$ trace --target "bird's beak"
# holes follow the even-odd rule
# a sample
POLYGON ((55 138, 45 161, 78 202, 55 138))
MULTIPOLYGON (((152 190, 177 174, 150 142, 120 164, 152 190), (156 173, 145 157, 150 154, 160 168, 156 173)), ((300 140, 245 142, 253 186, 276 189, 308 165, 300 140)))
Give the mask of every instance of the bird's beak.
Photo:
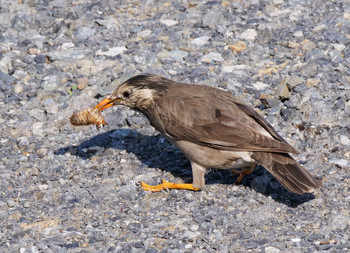
POLYGON ((118 99, 109 99, 108 97, 106 98, 99 103, 99 104, 94 107, 94 109, 98 109, 98 111, 101 111, 105 109, 114 105, 116 105, 120 103, 121 99, 117 98, 118 99))

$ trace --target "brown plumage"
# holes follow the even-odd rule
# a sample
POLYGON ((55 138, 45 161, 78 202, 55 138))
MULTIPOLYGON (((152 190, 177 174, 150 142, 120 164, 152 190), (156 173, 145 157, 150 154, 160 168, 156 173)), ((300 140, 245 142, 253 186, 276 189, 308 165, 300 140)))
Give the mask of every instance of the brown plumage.
MULTIPOLYGON (((120 86, 107 98, 94 108, 101 110, 116 104, 128 106, 145 114, 153 126, 189 158, 192 166, 193 176, 193 185, 186 189, 196 190, 205 186, 204 176, 207 168, 228 169, 245 167, 257 163, 261 164, 291 192, 302 194, 313 190, 321 186, 321 180, 313 176, 288 154, 297 152, 273 128, 268 122, 255 111, 230 93, 222 90, 202 85, 193 85, 174 82, 165 78, 154 75, 138 75, 126 81, 120 86)), ((157 190, 165 188, 178 188, 162 186, 152 190, 157 190)))

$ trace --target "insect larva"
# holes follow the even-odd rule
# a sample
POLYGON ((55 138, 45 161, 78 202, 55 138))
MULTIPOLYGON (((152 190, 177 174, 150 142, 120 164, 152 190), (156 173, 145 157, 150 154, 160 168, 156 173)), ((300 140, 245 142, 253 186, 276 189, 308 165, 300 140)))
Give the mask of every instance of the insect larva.
POLYGON ((72 125, 77 126, 86 125, 95 124, 97 128, 99 128, 107 124, 104 119, 103 115, 97 110, 99 109, 86 109, 72 114, 70 118, 70 121, 72 125))

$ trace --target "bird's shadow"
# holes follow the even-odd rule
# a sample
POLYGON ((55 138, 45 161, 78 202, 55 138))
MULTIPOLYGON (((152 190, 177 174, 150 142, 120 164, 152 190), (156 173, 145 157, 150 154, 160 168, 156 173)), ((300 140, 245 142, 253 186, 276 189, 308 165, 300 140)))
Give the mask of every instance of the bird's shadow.
MULTIPOLYGON (((66 152, 79 157, 82 159, 89 159, 102 154, 104 149, 116 149, 123 150, 135 154, 141 163, 151 168, 155 168, 169 172, 176 177, 181 177, 185 182, 192 183, 192 174, 190 162, 182 153, 161 135, 154 135, 150 136, 141 134, 138 131, 127 128, 119 129, 99 134, 89 139, 84 141, 77 146, 70 146, 62 147, 55 151, 55 155, 64 155, 66 152)), ((309 193, 301 195, 290 193, 261 166, 257 166, 252 174, 246 176, 242 181, 240 185, 244 187, 252 188, 256 191, 261 193, 266 196, 270 196, 276 201, 284 204, 290 207, 296 207, 315 198, 313 194, 309 193), (258 177, 263 180, 257 180, 258 177)), ((237 179, 237 175, 228 170, 214 170, 206 174, 206 184, 235 184, 235 180, 237 179)))

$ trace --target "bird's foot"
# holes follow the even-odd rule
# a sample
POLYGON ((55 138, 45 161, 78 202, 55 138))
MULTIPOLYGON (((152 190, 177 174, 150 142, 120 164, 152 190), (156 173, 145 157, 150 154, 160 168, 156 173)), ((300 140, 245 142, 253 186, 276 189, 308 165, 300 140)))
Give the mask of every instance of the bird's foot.
POLYGON ((143 190, 148 191, 156 192, 161 191, 165 189, 185 189, 189 190, 198 191, 199 189, 200 188, 195 188, 194 189, 193 184, 185 183, 173 183, 162 180, 162 184, 156 185, 155 186, 149 185, 145 183, 141 182, 141 186, 143 190))
POLYGON ((253 165, 246 167, 242 168, 241 171, 239 171, 235 169, 232 170, 231 172, 232 172, 239 175, 239 176, 236 181, 236 184, 238 184, 242 181, 245 176, 251 174, 253 171, 256 165, 257 164, 253 164, 253 165))

